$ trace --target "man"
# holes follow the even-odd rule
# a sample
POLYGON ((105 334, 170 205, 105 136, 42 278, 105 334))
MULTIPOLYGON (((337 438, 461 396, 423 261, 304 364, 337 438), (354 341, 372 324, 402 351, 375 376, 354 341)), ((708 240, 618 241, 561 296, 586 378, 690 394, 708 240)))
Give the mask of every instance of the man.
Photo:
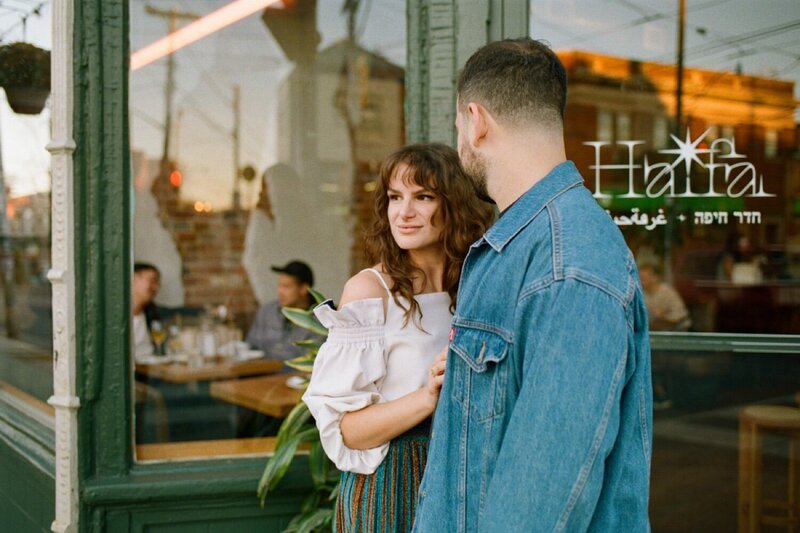
MULTIPOLYGON (((660 266, 654 263, 644 262, 639 265, 639 271, 648 317, 650 330, 686 331, 691 325, 691 320, 684 302, 679 293, 670 285, 662 281, 660 266)), ((670 408, 672 404, 667 391, 668 374, 670 358, 662 354, 656 354, 652 360, 653 382, 653 410, 660 410, 670 408)))
POLYGON ((595 201, 572 162, 566 161, 563 134, 563 115, 566 97, 566 72, 556 55, 545 45, 527 38, 490 43, 471 56, 458 80, 457 128, 459 154, 479 193, 495 201, 502 216, 472 247, 465 261, 452 330, 444 382, 435 416, 425 475, 421 485, 415 531, 428 532, 647 531, 652 418, 649 349, 646 312, 634 260, 612 220, 595 201))
POLYGON ((246 337, 246 341, 251 347, 264 351, 267 358, 286 360, 302 355, 304 349, 293 344, 296 341, 312 338, 316 335, 291 323, 283 315, 280 308, 289 307, 307 309, 313 302, 309 291, 314 282, 312 270, 306 263, 294 260, 283 266, 271 266, 272 270, 278 273, 277 300, 266 303, 260 308, 246 337))
POLYGON ((649 326, 651 330, 685 331, 689 329, 691 322, 687 308, 679 293, 670 285, 662 281, 660 269, 656 264, 644 263, 639 266, 640 278, 649 319, 649 326))
POLYGON ((137 262, 134 266, 134 270, 131 287, 132 291, 133 334, 134 356, 137 360, 144 359, 154 354, 154 347, 150 332, 151 324, 158 321, 158 315, 154 300, 160 288, 160 273, 157 267, 149 263, 137 262))

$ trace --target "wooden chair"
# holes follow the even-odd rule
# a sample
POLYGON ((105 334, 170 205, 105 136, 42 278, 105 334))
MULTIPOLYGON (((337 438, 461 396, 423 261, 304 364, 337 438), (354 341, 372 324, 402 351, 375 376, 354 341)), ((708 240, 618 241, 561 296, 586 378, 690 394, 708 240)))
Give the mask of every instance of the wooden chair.
POLYGON ((797 477, 798 449, 800 442, 800 408, 772 405, 752 405, 743 409, 739 415, 739 485, 738 508, 738 533, 752 533, 760 531, 761 525, 782 526, 792 533, 800 531, 800 506, 798 502, 798 481, 797 477), (788 458, 788 486, 785 500, 762 499, 762 440, 765 433, 784 435, 788 438, 789 451, 788 458), (781 514, 765 514, 764 509, 779 509, 781 514))
MULTIPOLYGON (((151 407, 153 415, 157 442, 167 442, 170 440, 169 435, 169 427, 166 403, 161 392, 155 388, 145 383, 135 380, 134 385, 136 409, 139 420, 144 417, 144 412, 148 405, 151 407)), ((137 426, 137 431, 143 431, 144 424, 139 423, 137 426)))

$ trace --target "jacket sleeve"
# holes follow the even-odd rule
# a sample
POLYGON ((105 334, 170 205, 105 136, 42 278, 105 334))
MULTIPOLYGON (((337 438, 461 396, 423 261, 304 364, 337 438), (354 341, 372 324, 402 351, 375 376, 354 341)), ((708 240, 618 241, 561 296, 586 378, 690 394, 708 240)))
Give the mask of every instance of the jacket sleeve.
POLYGON ((516 314, 516 331, 521 332, 512 353, 519 372, 519 393, 503 437, 487 492, 480 531, 502 522, 507 531, 588 531, 604 480, 604 469, 618 432, 620 420, 620 397, 630 370, 627 359, 628 327, 625 309, 619 300, 591 285, 568 279, 550 286, 521 301, 516 314))
POLYGON ((315 314, 329 330, 328 337, 317 355, 309 385, 303 397, 317 424, 323 449, 339 470, 365 474, 373 473, 384 459, 388 449, 388 443, 371 449, 359 450, 348 448, 344 443, 340 428, 340 418, 346 413, 359 410, 369 405, 383 401, 379 390, 386 372, 383 301, 379 298, 353 302, 336 311, 324 304, 315 309, 315 314))

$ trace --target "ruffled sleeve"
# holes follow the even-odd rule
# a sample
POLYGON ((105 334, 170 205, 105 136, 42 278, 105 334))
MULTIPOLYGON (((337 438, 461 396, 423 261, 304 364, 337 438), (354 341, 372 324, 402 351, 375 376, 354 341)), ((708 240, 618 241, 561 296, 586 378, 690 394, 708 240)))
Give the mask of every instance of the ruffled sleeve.
POLYGON ((382 401, 379 389, 386 372, 384 320, 383 302, 381 297, 351 302, 337 311, 325 303, 313 310, 322 324, 328 328, 328 336, 316 358, 310 382, 303 398, 315 420, 320 433, 322 446, 328 456, 340 470, 364 474, 373 473, 386 456, 389 443, 365 450, 350 449, 344 444, 339 423, 342 415, 382 401))

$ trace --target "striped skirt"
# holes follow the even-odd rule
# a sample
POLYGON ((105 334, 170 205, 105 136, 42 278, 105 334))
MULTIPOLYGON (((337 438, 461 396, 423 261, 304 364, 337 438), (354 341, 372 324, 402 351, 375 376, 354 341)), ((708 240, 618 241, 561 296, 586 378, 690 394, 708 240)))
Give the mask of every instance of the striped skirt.
POLYGON ((429 440, 430 422, 426 421, 391 441, 385 459, 374 473, 366 475, 342 471, 333 530, 338 533, 401 533, 410 532, 412 528, 419 486, 423 475, 429 440))

